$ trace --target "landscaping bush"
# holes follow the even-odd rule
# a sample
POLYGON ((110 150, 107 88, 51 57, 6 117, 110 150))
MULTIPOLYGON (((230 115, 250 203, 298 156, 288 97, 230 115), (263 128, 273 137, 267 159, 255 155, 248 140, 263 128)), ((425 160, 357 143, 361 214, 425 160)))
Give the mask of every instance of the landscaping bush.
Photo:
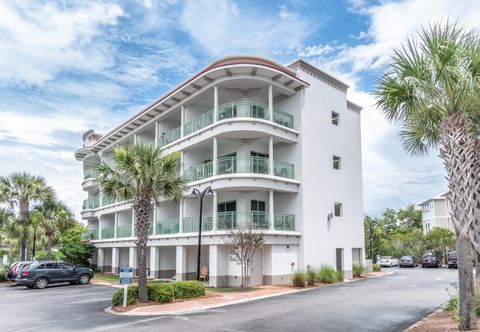
POLYGON ((344 280, 344 273, 341 271, 336 271, 336 282, 343 282, 344 280))
POLYGON ((296 287, 305 287, 305 274, 302 272, 294 272, 292 275, 292 284, 296 287))
MULTIPOLYGON (((128 287, 127 298, 127 305, 129 305, 133 304, 137 301, 138 297, 138 287, 136 286, 130 286, 128 287)), ((124 289, 122 288, 123 289, 119 289, 113 294, 112 299, 112 306, 116 306, 124 304, 123 303, 123 299, 124 289)))
POLYGON ((354 277, 358 278, 365 274, 366 270, 366 268, 361 264, 355 263, 352 265, 352 269, 353 277, 354 277))
POLYGON ((459 303, 458 301, 458 297, 455 295, 451 295, 449 299, 447 300, 445 308, 446 311, 457 311, 459 303))
POLYGON ((373 272, 380 272, 381 270, 381 268, 379 264, 373 264, 373 272))
POLYGON ((174 297, 174 290, 171 284, 164 283, 166 284, 159 284, 148 286, 148 297, 150 301, 152 301, 160 303, 170 303, 173 301, 174 297))
POLYGON ((205 288, 203 284, 198 281, 179 281, 172 283, 172 285, 175 299, 187 299, 200 297, 205 295, 205 288))
POLYGON ((315 270, 309 265, 307 265, 306 273, 305 273, 307 284, 310 286, 314 286, 315 282, 316 274, 315 270))
MULTIPOLYGON (((317 274, 317 280, 323 283, 327 283, 329 284, 337 282, 339 277, 336 270, 332 267, 328 265, 322 265, 319 270, 317 274)), ((342 281, 343 279, 343 273, 342 275, 342 281)))
POLYGON ((0 268, 0 282, 2 282, 6 281, 6 277, 5 274, 8 268, 6 266, 2 268, 0 268))

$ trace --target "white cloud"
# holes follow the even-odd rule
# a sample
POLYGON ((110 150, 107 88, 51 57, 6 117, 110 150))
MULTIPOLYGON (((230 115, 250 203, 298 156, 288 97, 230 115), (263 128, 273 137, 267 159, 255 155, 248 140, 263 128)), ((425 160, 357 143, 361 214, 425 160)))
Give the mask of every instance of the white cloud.
POLYGON ((74 68, 86 70, 101 70, 112 65, 112 60, 108 44, 97 43, 92 46, 92 39, 99 35, 101 26, 115 25, 119 17, 123 15, 123 10, 118 5, 98 2, 87 2, 77 7, 63 7, 53 2, 48 3, 32 2, 4 2, 0 3, 0 59, 0 81, 40 85, 56 76, 59 71, 65 68, 74 68))
POLYGON ((236 3, 223 0, 192 0, 186 2, 183 12, 180 18, 180 23, 183 27, 204 49, 208 53, 215 56, 231 53, 248 52, 256 54, 271 55, 275 50, 301 47, 306 37, 315 30, 315 25, 293 12, 289 11, 285 7, 281 7, 277 15, 267 15, 258 9, 247 6, 240 7, 236 3))

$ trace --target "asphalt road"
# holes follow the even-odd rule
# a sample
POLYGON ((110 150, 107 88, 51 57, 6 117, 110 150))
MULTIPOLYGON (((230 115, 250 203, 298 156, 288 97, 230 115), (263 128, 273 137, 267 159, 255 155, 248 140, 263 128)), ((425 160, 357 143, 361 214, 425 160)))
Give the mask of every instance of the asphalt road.
POLYGON ((452 283, 457 282, 457 271, 444 269, 405 269, 393 268, 385 270, 394 272, 392 275, 322 288, 189 314, 174 316, 119 316, 106 313, 102 310, 110 305, 111 295, 116 289, 111 287, 98 285, 54 286, 39 290, 8 286, 0 287, 0 330, 8 331, 159 331, 319 331, 401 331, 431 312, 448 299, 446 288, 452 289, 452 283))

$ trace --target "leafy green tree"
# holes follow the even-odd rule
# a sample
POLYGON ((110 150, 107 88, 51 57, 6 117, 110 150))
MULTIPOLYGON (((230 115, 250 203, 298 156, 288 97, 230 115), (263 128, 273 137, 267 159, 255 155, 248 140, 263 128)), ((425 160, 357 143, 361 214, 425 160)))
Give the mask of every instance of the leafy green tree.
POLYGON ((62 243, 61 247, 59 251, 63 256, 64 260, 73 264, 78 265, 88 266, 96 250, 95 246, 89 243, 82 242, 82 234, 86 228, 78 223, 75 226, 65 231, 62 237, 62 243))
POLYGON ((458 272, 459 276, 460 329, 467 330, 476 328, 474 289, 471 246, 469 230, 474 219, 471 202, 478 179, 474 171, 477 162, 475 156, 478 123, 480 110, 478 92, 480 83, 480 43, 477 35, 465 32, 456 25, 447 23, 430 26, 419 34, 419 41, 410 39, 401 49, 395 50, 388 72, 380 78, 375 93, 379 107, 388 119, 400 123, 404 129, 400 136, 405 150, 414 155, 427 153, 430 149, 440 147, 440 156, 446 168, 450 197, 457 235, 458 272))
POLYGON ((441 260, 448 264, 447 259, 448 251, 455 248, 455 234, 451 230, 444 228, 436 227, 426 234, 425 239, 425 244, 426 250, 430 251, 434 255, 441 260))
POLYGON ((422 213, 420 209, 416 209, 414 204, 410 204, 404 209, 400 209, 398 212, 398 218, 400 221, 401 228, 406 231, 414 229, 418 229, 422 230, 422 213))
POLYGON ((99 172, 98 179, 100 188, 104 194, 126 201, 133 201, 133 206, 137 238, 136 242, 138 258, 138 280, 139 302, 144 303, 148 302, 146 263, 146 253, 149 228, 151 227, 150 219, 152 211, 152 200, 159 204, 164 200, 179 202, 183 197, 185 186, 184 180, 180 173, 180 153, 175 153, 162 157, 159 149, 149 144, 139 144, 131 147, 117 148, 114 151, 112 167, 104 162, 98 167, 99 172))
POLYGON ((34 205, 48 199, 54 195, 53 189, 46 185, 44 178, 23 172, 24 173, 14 173, 7 177, 0 177, 0 202, 7 203, 12 209, 14 208, 18 210, 18 217, 17 222, 22 226, 21 243, 21 260, 27 260, 27 255, 28 231, 31 224, 31 210, 34 205))

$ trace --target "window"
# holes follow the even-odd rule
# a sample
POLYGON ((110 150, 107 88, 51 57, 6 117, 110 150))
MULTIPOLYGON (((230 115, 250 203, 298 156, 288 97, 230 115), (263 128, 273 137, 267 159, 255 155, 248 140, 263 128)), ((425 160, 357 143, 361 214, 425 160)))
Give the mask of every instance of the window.
POLYGON ((341 166, 341 157, 337 156, 334 155, 333 158, 333 168, 337 170, 339 170, 341 166))
POLYGON ((73 265, 63 262, 61 263, 59 263, 59 268, 62 269, 70 270, 73 269, 73 265))
POLYGON ((263 201, 251 200, 251 210, 252 212, 256 211, 261 212, 265 212, 265 202, 263 201))
POLYGON ((57 268, 57 264, 55 263, 46 263, 44 267, 44 269, 55 269, 57 268))
POLYGON ((339 217, 343 215, 342 214, 343 210, 342 212, 343 206, 342 208, 342 203, 335 202, 334 205, 334 215, 335 217, 339 217))
POLYGON ((331 114, 331 120, 333 125, 337 125, 338 127, 339 123, 339 113, 332 111, 331 114))

